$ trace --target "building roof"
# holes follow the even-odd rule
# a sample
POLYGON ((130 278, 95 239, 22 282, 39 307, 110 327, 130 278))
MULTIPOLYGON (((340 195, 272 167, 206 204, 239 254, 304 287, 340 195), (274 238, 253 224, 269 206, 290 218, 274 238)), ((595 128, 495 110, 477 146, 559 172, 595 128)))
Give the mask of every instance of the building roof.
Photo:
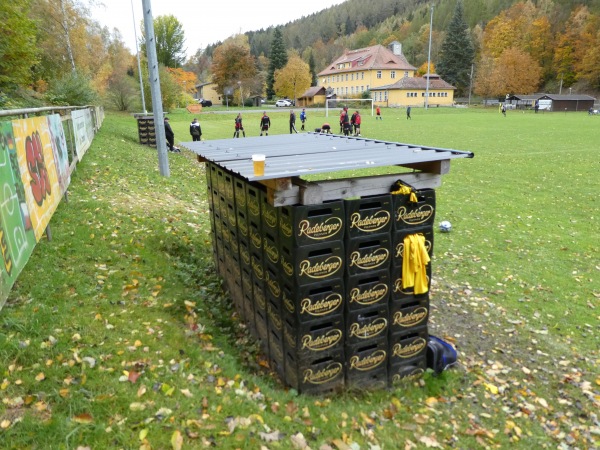
POLYGON ((569 95, 547 94, 543 94, 540 98, 544 98, 559 101, 563 100, 580 101, 584 100, 585 101, 595 100, 595 98, 588 95, 575 94, 569 95))
MULTIPOLYGON (((377 87, 372 87, 371 91, 386 90, 392 90, 427 89, 427 77, 404 77, 395 83, 388 85, 377 87)), ((433 74, 429 76, 429 89, 446 89, 455 90, 456 88, 442 79, 437 75, 433 74)))
POLYGON ((328 67, 319 73, 318 76, 325 76, 335 74, 350 72, 354 72, 358 70, 378 70, 382 69, 401 70, 416 70, 416 68, 409 63, 403 55, 396 55, 387 48, 381 45, 372 46, 360 49, 347 51, 341 56, 328 65, 328 67), (345 68, 338 68, 339 64, 344 64, 345 68), (346 67, 349 63, 351 67, 346 67))
POLYGON ((313 97, 317 95, 324 95, 326 94, 326 90, 324 87, 320 86, 312 86, 300 96, 300 98, 313 97))

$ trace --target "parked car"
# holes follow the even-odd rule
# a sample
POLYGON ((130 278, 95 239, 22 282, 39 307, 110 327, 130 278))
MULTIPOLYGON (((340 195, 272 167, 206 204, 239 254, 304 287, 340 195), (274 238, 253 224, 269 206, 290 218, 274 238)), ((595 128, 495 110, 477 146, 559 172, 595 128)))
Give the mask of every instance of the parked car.
POLYGON ((212 101, 203 99, 199 99, 198 102, 202 107, 208 107, 212 106, 212 101))
POLYGON ((281 100, 277 100, 275 104, 276 107, 287 107, 292 106, 292 102, 290 100, 284 99, 279 99, 281 100))

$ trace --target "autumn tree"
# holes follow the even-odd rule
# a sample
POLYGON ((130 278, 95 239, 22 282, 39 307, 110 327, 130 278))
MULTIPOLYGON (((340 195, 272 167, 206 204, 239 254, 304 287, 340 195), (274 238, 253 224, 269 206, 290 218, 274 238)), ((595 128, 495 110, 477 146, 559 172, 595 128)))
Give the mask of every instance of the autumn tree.
POLYGON ((27 85, 31 78, 31 68, 38 61, 38 49, 35 43, 35 30, 34 23, 28 18, 29 2, 24 0, 0 0, 0 90, 9 87, 27 85))
MULTIPOLYGON (((254 57, 250 53, 249 46, 239 41, 229 40, 224 43, 215 49, 211 68, 212 74, 212 80, 217 86, 217 91, 223 94, 229 87, 232 91, 238 86, 240 91, 251 85, 257 72, 256 65, 254 57)), ((247 99, 247 94, 243 96, 247 99)))
POLYGON ((274 90, 278 96, 283 97, 296 99, 298 94, 303 94, 311 85, 312 78, 310 72, 309 65, 302 60, 298 54, 292 54, 289 59, 287 64, 283 68, 276 71, 275 76, 274 90))
POLYGON ((474 58, 474 48, 464 16, 462 1, 459 0, 456 5, 453 17, 449 25, 446 36, 441 48, 440 56, 437 70, 439 75, 446 81, 456 87, 459 95, 464 95, 468 90, 470 83, 470 74, 471 68, 474 58))
POLYGON ((533 94, 537 89, 539 85, 542 71, 539 64, 527 53, 516 48, 509 48, 503 52, 494 62, 493 68, 489 81, 493 95, 503 97, 507 94, 533 94))
MULTIPOLYGON (((156 46, 157 61, 167 67, 174 68, 180 67, 183 63, 185 59, 185 36, 182 25, 175 16, 170 15, 156 17, 153 22, 156 46)), ((147 57, 146 48, 145 30, 142 29, 141 47, 143 52, 147 57)))
POLYGON ((275 82, 275 72, 280 69, 281 69, 287 64, 288 58, 287 53, 283 39, 283 36, 280 28, 275 28, 272 40, 269 58, 270 60, 267 77, 267 98, 271 99, 275 95, 275 90, 274 86, 275 82))

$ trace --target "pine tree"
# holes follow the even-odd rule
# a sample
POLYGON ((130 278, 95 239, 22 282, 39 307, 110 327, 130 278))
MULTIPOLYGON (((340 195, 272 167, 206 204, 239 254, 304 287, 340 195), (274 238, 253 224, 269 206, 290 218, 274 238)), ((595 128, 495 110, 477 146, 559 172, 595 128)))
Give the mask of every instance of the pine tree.
POLYGON ((276 70, 282 69, 287 63, 287 53, 283 39, 283 35, 280 28, 276 28, 272 39, 270 55, 269 54, 270 59, 267 77, 267 88, 266 93, 269 100, 275 95, 274 87, 275 77, 274 75, 276 70))
POLYGON ((449 25, 446 36, 441 48, 440 56, 440 60, 437 66, 438 74, 446 81, 456 87, 458 96, 464 95, 468 90, 470 79, 470 72, 472 63, 474 59, 474 47, 464 18, 462 1, 458 0, 453 17, 449 25))
POLYGON ((311 51, 308 62, 310 72, 311 76, 311 86, 317 86, 318 81, 317 78, 316 69, 316 65, 314 57, 313 52, 311 51))

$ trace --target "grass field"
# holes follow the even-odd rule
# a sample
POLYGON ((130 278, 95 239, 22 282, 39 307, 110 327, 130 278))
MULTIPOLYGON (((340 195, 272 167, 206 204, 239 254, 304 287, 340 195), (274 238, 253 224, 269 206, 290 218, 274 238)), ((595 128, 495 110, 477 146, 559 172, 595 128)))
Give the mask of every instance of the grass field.
MULTIPOLYGON (((0 315, 0 448, 31 449, 124 448, 318 449, 525 448, 591 449, 600 447, 600 231, 599 222, 600 118, 581 113, 541 113, 508 111, 506 118, 495 109, 413 109, 410 122, 402 110, 384 109, 382 122, 363 112, 363 137, 473 151, 476 158, 455 160, 437 192, 437 221, 451 220, 453 232, 435 235, 430 332, 451 341, 459 351, 460 365, 436 377, 430 374, 397 390, 373 392, 351 392, 331 398, 308 397, 286 390, 268 371, 255 345, 236 320, 227 294, 222 292, 212 264, 204 168, 189 151, 169 155, 171 177, 160 177, 155 150, 138 145, 136 122, 131 116, 109 113, 90 150, 73 175, 68 200, 62 202, 51 222, 52 240, 41 240, 0 315)), ((231 138, 235 114, 214 108, 198 115, 205 139, 231 138)), ((189 141, 188 126, 193 116, 181 110, 169 113, 177 141, 189 141)), ((274 134, 288 133, 288 109, 270 110, 274 134)), ((248 136, 257 136, 261 110, 243 110, 244 124, 248 136)), ((309 111, 308 130, 322 125, 325 113, 309 111)), ((336 116, 328 118, 335 130, 336 116)))

